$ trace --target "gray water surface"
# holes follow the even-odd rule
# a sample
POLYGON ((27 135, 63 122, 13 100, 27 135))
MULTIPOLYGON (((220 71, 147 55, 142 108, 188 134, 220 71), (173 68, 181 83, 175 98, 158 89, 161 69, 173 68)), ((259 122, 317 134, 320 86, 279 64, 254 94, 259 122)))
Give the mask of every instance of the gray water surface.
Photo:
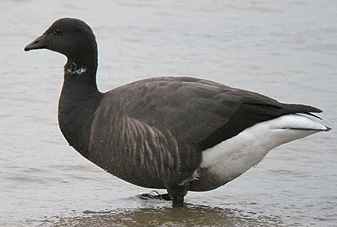
POLYGON ((0 226, 47 226, 51 225, 76 226, 144 225, 183 226, 334 226, 337 221, 337 144, 336 135, 337 91, 337 1, 296 0, 274 1, 261 0, 247 1, 107 1, 53 1, 31 0, 27 1, 0 1, 0 30, 0 105, 0 226), (282 146, 271 151, 262 162, 237 179, 222 187, 210 192, 190 193, 186 196, 187 208, 172 209, 168 201, 143 201, 137 198, 137 194, 151 191, 127 183, 105 172, 83 158, 67 144, 59 131, 57 121, 57 104, 63 78, 63 66, 66 60, 64 56, 48 51, 23 52, 23 47, 37 37, 55 20, 62 17, 76 17, 84 20, 94 29, 99 47, 98 86, 102 92, 132 81, 153 76, 184 75, 203 78, 262 93, 283 102, 302 103, 316 106, 325 111, 320 115, 333 130, 328 133, 321 133, 282 146))

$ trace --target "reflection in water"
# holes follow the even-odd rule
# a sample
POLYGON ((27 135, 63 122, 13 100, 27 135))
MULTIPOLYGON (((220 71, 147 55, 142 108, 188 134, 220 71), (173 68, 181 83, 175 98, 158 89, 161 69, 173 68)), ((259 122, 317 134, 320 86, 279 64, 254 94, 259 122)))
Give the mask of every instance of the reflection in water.
POLYGON ((244 215, 239 210, 225 209, 214 207, 188 205, 185 207, 173 208, 169 207, 155 208, 126 209, 121 209, 109 211, 96 212, 92 211, 84 211, 82 215, 70 217, 59 217, 57 216, 43 220, 35 220, 27 221, 27 225, 43 225, 72 226, 282 226, 282 222, 279 218, 260 215, 253 217, 255 215, 244 215))

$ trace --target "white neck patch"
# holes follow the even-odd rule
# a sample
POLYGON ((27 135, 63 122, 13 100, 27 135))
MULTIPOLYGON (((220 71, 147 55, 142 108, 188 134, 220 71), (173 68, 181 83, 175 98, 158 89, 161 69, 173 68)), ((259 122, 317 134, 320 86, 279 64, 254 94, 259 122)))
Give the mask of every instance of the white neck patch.
POLYGON ((68 70, 66 71, 73 74, 77 74, 79 75, 85 72, 86 72, 87 68, 85 67, 79 67, 76 63, 72 62, 66 70, 68 70))

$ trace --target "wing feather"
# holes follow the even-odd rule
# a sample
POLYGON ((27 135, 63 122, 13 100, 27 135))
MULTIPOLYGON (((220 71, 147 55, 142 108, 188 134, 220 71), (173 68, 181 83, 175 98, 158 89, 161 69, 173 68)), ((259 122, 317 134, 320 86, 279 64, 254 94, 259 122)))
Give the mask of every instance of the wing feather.
MULTIPOLYGON (((118 88, 107 94, 106 101, 113 100, 121 103, 121 109, 120 114, 136 119, 149 125, 156 128, 164 128, 172 133, 178 141, 186 141, 190 143, 198 144, 203 149, 211 147, 222 141, 235 136, 246 128, 251 126, 259 122, 269 120, 285 114, 296 113, 320 112, 320 110, 310 106, 286 104, 283 104, 269 97, 248 91, 229 87, 222 84, 206 80, 186 77, 164 77, 160 78, 153 78, 135 82, 118 88)), ((111 114, 114 114, 113 109, 111 109, 111 114)))

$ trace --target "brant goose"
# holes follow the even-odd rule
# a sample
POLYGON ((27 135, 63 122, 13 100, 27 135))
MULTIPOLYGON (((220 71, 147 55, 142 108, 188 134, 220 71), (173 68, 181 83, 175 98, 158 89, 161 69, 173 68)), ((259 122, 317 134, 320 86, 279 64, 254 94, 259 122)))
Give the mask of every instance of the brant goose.
POLYGON ((64 82, 59 101, 58 117, 60 129, 70 146, 74 147, 83 156, 110 173, 130 183, 149 188, 166 189, 168 193, 165 197, 173 200, 173 206, 182 206, 187 191, 205 191, 214 189, 234 179, 261 161, 268 151, 282 144, 322 131, 331 130, 317 121, 312 113, 318 113, 322 110, 307 105, 285 104, 257 93, 230 87, 211 81, 187 77, 163 77, 141 80, 117 88, 105 93, 99 92, 96 82, 97 60, 97 44, 91 28, 83 21, 71 18, 64 18, 56 21, 39 37, 25 47, 25 51, 36 49, 48 49, 65 55, 67 59, 64 69, 64 82))

